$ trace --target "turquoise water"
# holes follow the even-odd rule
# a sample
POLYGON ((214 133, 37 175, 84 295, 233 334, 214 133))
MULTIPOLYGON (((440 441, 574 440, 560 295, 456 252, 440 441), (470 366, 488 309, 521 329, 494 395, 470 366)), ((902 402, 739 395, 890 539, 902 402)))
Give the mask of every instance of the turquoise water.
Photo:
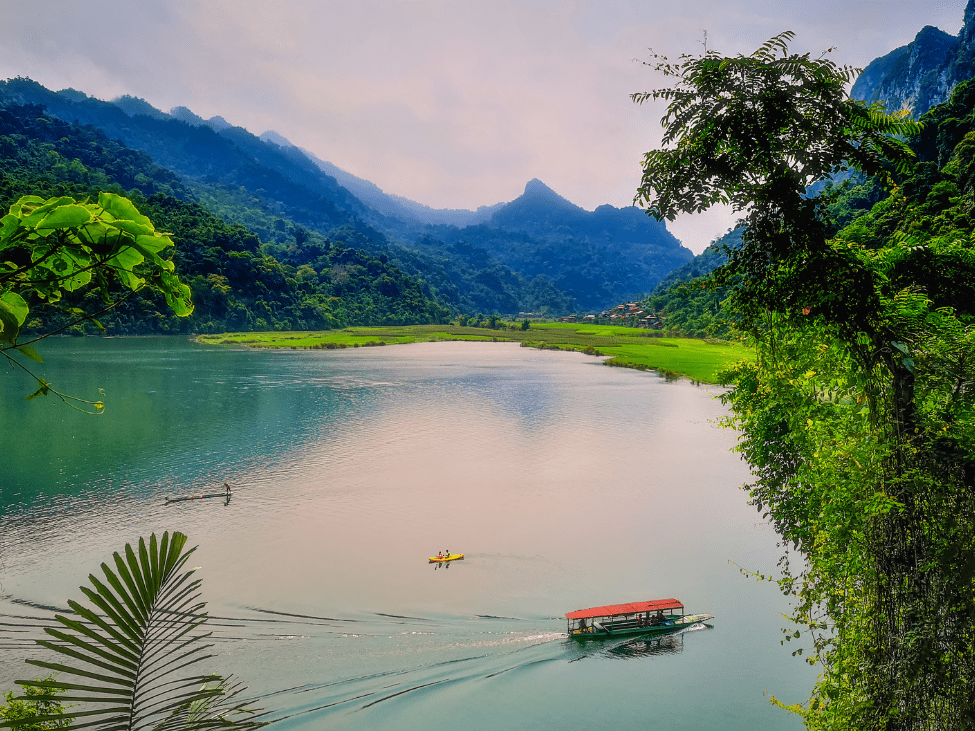
POLYGON ((711 389, 612 367, 581 354, 529 350, 513 344, 441 343, 335 351, 261 352, 202 347, 177 339, 66 339, 42 343, 42 375, 63 391, 88 398, 105 389, 106 414, 81 415, 50 398, 24 402, 31 384, 11 371, 0 379, 4 460, 0 520, 0 692, 32 671, 21 660, 39 656, 30 643, 41 621, 81 593, 75 588, 112 552, 152 531, 181 530, 190 536, 215 632, 214 671, 240 676, 282 729, 456 729, 547 728, 796 729, 802 724, 769 703, 769 693, 788 703, 805 699, 817 674, 779 644, 785 602, 773 585, 743 578, 737 567, 770 573, 780 555, 774 537, 739 491, 748 470, 730 450, 736 436, 714 424, 724 410, 711 389), (579 644, 566 638, 564 612, 589 606, 667 597, 682 599, 689 611, 716 615, 710 624, 671 638, 579 644), (235 488, 231 499, 165 504, 163 497, 218 489, 226 480, 235 488), (443 549, 467 554, 465 560, 439 569, 425 559, 443 549))

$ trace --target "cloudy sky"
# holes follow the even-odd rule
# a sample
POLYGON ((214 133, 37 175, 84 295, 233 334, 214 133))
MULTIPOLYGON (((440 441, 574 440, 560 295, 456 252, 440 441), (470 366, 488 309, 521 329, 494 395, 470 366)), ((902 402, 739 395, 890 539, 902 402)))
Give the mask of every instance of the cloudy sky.
MULTIPOLYGON (((750 52, 772 35, 789 28, 798 34, 792 50, 818 52, 834 46, 833 60, 858 67, 910 41, 925 24, 956 34, 962 25, 965 1, 849 0, 480 0, 53 0, 0 0, 0 78, 28 76, 53 89, 72 87, 103 100, 130 93, 163 110, 185 105, 203 117, 218 115, 257 134, 269 129, 386 191, 435 207, 474 208, 518 197, 529 179, 539 178, 566 198, 590 210, 600 204, 629 205, 639 180, 641 154, 658 144, 661 107, 632 105, 627 95, 662 85, 640 61, 649 59, 649 48, 668 55, 699 51, 706 30, 709 47, 728 53, 750 52)), ((728 212, 674 221, 669 228, 696 252, 733 222, 728 212)))

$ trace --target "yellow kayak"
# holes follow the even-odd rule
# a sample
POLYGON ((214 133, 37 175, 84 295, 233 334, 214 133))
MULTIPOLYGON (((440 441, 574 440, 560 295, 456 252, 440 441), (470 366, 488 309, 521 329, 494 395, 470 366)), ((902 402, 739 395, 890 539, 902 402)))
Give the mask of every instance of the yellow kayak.
POLYGON ((464 554, 452 554, 448 556, 438 557, 430 557, 429 560, 430 563, 443 563, 456 560, 460 560, 464 559, 464 554))

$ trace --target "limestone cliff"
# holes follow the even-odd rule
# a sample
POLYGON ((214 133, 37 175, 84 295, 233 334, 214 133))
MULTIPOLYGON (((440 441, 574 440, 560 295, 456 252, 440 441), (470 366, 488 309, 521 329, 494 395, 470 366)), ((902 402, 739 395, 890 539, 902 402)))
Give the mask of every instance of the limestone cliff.
POLYGON ((884 101, 889 111, 907 109, 917 118, 932 107, 946 100, 957 83, 975 76, 975 0, 969 0, 964 15, 964 24, 958 35, 954 36, 931 26, 925 26, 910 44, 901 47, 871 62, 857 79, 851 91, 851 97, 869 102, 884 101))

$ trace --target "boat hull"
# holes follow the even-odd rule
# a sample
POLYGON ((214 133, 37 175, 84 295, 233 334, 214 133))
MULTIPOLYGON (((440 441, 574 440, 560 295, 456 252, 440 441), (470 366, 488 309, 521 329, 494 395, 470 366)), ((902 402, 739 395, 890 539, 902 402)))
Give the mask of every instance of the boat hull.
POLYGON ((464 560, 464 554, 451 554, 450 556, 444 557, 429 557, 429 563, 445 563, 451 561, 460 560, 464 560))
POLYGON ((604 625, 596 622, 589 626, 586 631, 575 630, 570 634, 571 638, 580 640, 601 639, 634 635, 646 635, 659 634, 678 631, 713 618, 713 615, 705 614, 696 614, 670 619, 661 624, 645 626, 632 626, 628 623, 623 626, 614 627, 610 622, 604 625))

